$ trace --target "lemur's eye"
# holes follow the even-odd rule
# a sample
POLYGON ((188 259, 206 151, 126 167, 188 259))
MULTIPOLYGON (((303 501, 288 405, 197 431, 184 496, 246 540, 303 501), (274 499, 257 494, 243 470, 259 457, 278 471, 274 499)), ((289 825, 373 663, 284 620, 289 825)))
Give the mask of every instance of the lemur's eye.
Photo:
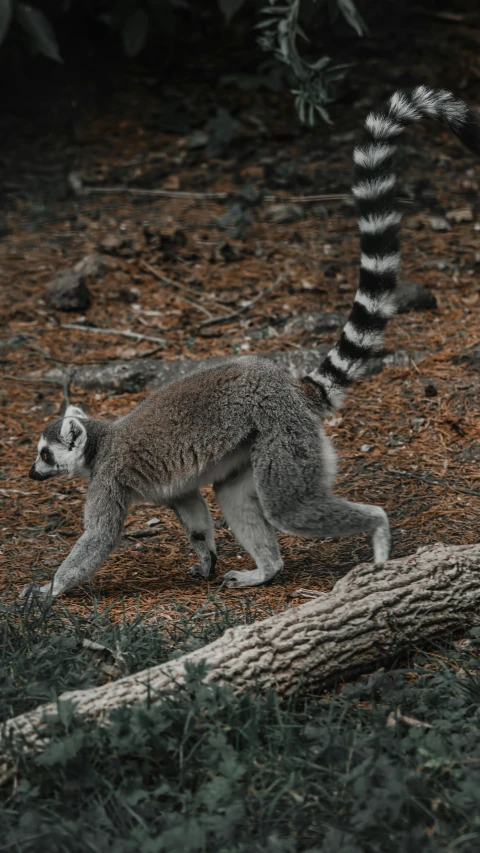
POLYGON ((48 452, 47 450, 43 450, 41 453, 41 459, 45 462, 47 463, 49 457, 48 452))

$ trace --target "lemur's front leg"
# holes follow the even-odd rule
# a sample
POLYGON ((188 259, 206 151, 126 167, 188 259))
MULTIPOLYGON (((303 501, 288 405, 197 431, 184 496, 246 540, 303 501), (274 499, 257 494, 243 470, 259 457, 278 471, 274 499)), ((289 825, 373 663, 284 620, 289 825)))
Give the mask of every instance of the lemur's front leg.
POLYGON ((41 586, 35 583, 25 584, 19 598, 30 596, 40 597, 44 600, 55 598, 64 592, 89 580, 106 559, 119 542, 128 507, 128 501, 125 495, 120 493, 118 489, 113 493, 102 483, 92 481, 86 499, 84 522, 85 530, 56 572, 50 583, 41 586))

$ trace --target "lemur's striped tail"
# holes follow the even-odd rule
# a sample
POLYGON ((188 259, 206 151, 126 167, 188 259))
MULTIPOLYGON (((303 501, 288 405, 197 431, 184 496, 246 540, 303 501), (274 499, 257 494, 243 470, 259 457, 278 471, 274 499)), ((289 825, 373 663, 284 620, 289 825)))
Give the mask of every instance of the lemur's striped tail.
POLYGON ((394 204, 396 179, 392 166, 396 138, 408 125, 426 118, 434 118, 448 125, 464 144, 474 152, 480 155, 480 123, 466 105, 447 91, 419 86, 409 94, 394 93, 382 111, 370 113, 365 122, 367 137, 365 143, 355 148, 356 180, 352 191, 358 202, 361 257, 359 284, 350 316, 336 344, 328 353, 321 366, 306 378, 315 384, 327 411, 339 406, 349 385, 363 375, 370 357, 382 347, 384 331, 388 318, 396 312, 395 291, 400 259, 398 233, 401 216, 394 204))

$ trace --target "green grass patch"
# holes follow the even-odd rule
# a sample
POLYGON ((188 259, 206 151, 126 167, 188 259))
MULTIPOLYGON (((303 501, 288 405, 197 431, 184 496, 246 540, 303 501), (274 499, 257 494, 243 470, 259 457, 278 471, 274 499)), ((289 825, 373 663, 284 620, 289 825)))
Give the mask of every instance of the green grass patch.
MULTIPOLYGON (((275 693, 261 696, 253 686, 250 695, 235 697, 229 688, 201 684, 202 668, 191 669, 185 689, 130 709, 112 711, 109 724, 101 728, 76 718, 73 709, 64 708, 44 753, 34 757, 18 754, 16 774, 0 789, 0 852, 25 853, 93 851, 119 853, 248 853, 378 853, 423 851, 477 853, 480 848, 480 723, 479 632, 472 631, 469 643, 443 651, 441 659, 424 652, 398 668, 380 672, 327 696, 295 697, 282 705, 275 693), (390 723, 398 711, 411 722, 390 723)), ((232 625, 253 619, 249 603, 233 617, 220 602, 193 617, 180 607, 173 629, 141 618, 118 626, 93 610, 90 620, 81 620, 57 608, 46 620, 31 612, 20 618, 6 614, 2 626, 1 707, 3 719, 50 700, 63 691, 102 683, 116 674, 129 674, 211 641, 232 625), (92 650, 91 641, 106 648, 92 650)))

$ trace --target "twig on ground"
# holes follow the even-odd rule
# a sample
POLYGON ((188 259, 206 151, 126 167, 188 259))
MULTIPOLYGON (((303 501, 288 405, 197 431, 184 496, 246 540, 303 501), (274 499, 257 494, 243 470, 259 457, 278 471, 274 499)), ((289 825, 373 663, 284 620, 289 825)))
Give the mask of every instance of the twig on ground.
POLYGON ((58 380, 45 377, 23 377, 7 374, 2 374, 0 378, 12 381, 34 385, 37 384, 48 384, 63 388, 62 389, 66 406, 70 405, 71 400, 70 395, 70 388, 72 380, 72 371, 60 369, 62 374, 62 378, 58 380))
POLYGON ((433 727, 430 723, 422 721, 414 717, 405 715, 401 711, 400 705, 398 706, 395 713, 393 710, 389 715, 386 723, 387 727, 395 727, 398 722, 410 727, 429 729, 433 727))
POLYGON ((472 490, 453 485, 444 480, 435 479, 432 475, 424 475, 388 467, 388 472, 399 478, 407 477, 420 480, 430 485, 433 485, 449 489, 461 493, 478 497, 480 497, 480 491, 472 490))
MULTIPOLYGON (((94 360, 90 360, 70 361, 56 357, 51 355, 45 350, 34 342, 28 340, 25 345, 37 351, 47 359, 61 365, 77 366, 96 365, 101 361, 103 362, 116 361, 117 357, 111 358, 105 358, 94 360)), ((136 354, 136 358, 145 358, 155 354, 164 348, 164 343, 144 352, 136 354)))
MULTIPOLYGON (((121 193, 142 196, 174 198, 194 200, 224 200, 235 197, 242 197, 242 193, 234 192, 206 192, 180 191, 156 189, 150 189, 118 185, 108 187, 104 186, 88 187, 83 186, 75 191, 79 195, 104 194, 114 194, 121 193)), ((350 197, 350 193, 340 194, 321 194, 310 196, 299 196, 287 198, 271 194, 263 196, 263 200, 267 202, 274 202, 278 201, 295 202, 340 201, 350 197)))
POLYGON ((105 186, 87 187, 83 186, 76 191, 76 195, 109 194, 123 193, 132 195, 156 197, 179 198, 194 200, 225 200, 230 194, 226 192, 213 192, 209 193, 155 189, 148 189, 142 188, 119 185, 117 186, 105 186))
POLYGON ((28 384, 42 383, 47 384, 53 384, 58 386, 58 382, 50 379, 46 379, 43 377, 37 377, 33 378, 23 377, 7 374, 0 374, 0 379, 4 379, 10 381, 22 382, 28 384))
POLYGON ((303 588, 299 588, 288 595, 289 598, 297 597, 310 598, 316 598, 321 595, 325 595, 325 593, 319 590, 314 590, 303 588))
POLYGON ((221 317, 214 318, 210 321, 203 321, 199 324, 201 327, 225 322, 231 319, 235 319, 251 309, 258 301, 269 294, 285 280, 288 274, 280 273, 272 284, 260 292, 251 300, 237 311, 225 315, 221 317))
MULTIPOLYGON (((141 263, 142 267, 148 271, 164 284, 173 286, 182 291, 190 292, 189 288, 174 281, 163 275, 157 271, 146 262, 142 261, 141 263)), ((214 315, 212 315, 210 311, 197 302, 190 298, 180 294, 179 298, 187 304, 204 313, 207 317, 209 322, 213 319, 214 315)))
POLYGON ((123 336, 138 341, 150 341, 158 344, 157 350, 165 346, 165 339, 154 336, 146 335, 128 330, 123 330, 111 328, 100 328, 89 326, 85 326, 77 324, 61 324, 61 328, 88 333, 112 335, 116 335, 123 336))
MULTIPOLYGON (((154 348, 142 353, 136 354, 135 358, 146 358, 155 354, 161 350, 165 348, 163 344, 154 348)), ((116 360, 114 359, 107 359, 110 360, 116 360)))
MULTIPOLYGON (((103 186, 87 187, 83 186, 75 190, 77 195, 108 194, 127 194, 137 196, 173 198, 201 201, 205 200, 220 201, 243 197, 242 193, 233 191, 229 192, 202 192, 154 189, 118 185, 109 187, 103 186)), ((349 193, 335 193, 331 194, 320 194, 285 197, 279 194, 270 194, 262 196, 262 201, 269 203, 307 203, 354 200, 353 196, 349 193)), ((412 205, 411 199, 400 198, 396 200, 401 204, 412 205)))
POLYGON ((33 341, 27 340, 24 345, 38 352, 46 359, 54 362, 60 364, 65 364, 69 363, 61 359, 59 359, 53 356, 36 343, 33 341))
POLYGON ((132 538, 137 539, 153 537, 158 535, 164 531, 164 527, 159 527, 152 529, 145 529, 141 528, 135 529, 131 531, 125 531, 123 535, 124 539, 132 538))
MULTIPOLYGON (((166 276, 146 261, 141 261, 141 266, 148 271, 164 284, 169 285, 194 296, 198 299, 198 295, 195 290, 166 276)), ((210 300, 215 306, 223 311, 229 310, 223 305, 215 300, 210 300)), ((211 318, 212 316, 210 312, 197 303, 199 309, 208 313, 211 318)))

